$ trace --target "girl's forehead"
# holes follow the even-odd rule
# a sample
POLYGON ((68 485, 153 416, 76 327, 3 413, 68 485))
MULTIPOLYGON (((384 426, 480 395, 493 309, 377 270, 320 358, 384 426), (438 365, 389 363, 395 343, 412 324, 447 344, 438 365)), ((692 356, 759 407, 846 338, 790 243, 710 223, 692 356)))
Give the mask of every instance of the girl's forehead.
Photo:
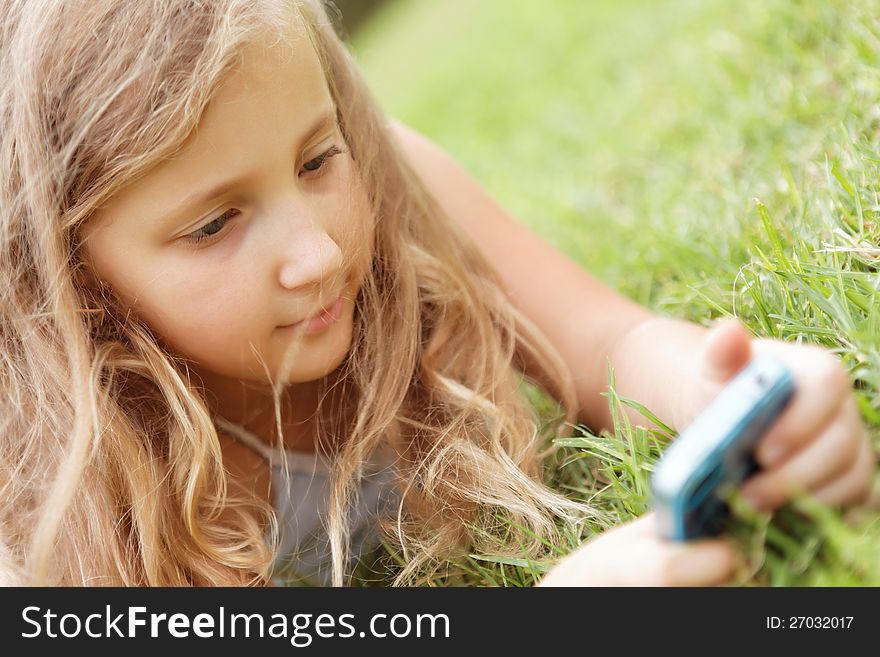
POLYGON ((198 158, 207 163, 219 156, 225 157, 227 167, 237 163, 238 146, 245 147, 248 137, 257 145, 257 139, 268 131, 274 133, 276 139, 288 139, 288 135, 301 133, 321 111, 334 106, 322 66, 309 40, 303 37, 294 41, 269 47, 262 43, 249 44, 242 49, 241 65, 234 70, 222 81, 181 151, 176 159, 198 158))
POLYGON ((221 82, 207 108, 203 119, 211 114, 211 110, 219 105, 246 98, 252 91, 266 93, 281 87, 293 88, 301 95, 315 95, 327 91, 327 84, 321 63, 309 39, 304 35, 286 35, 284 39, 271 42, 253 41, 243 45, 239 53, 237 64, 221 82))

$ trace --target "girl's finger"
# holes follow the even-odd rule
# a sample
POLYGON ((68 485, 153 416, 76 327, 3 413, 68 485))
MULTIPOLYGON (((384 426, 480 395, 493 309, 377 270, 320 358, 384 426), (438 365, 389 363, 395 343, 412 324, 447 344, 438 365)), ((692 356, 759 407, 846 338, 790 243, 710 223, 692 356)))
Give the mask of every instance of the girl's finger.
POLYGON ((729 582, 735 572, 737 559, 735 551, 729 543, 721 540, 705 541, 703 545, 690 547, 686 554, 680 555, 675 565, 675 572, 677 579, 676 586, 718 586, 729 582))
POLYGON ((616 527, 566 557, 539 582, 541 586, 715 586, 729 582, 735 570, 736 555, 732 546, 722 539, 702 539, 698 541, 682 542, 665 541, 656 535, 655 514, 650 513, 638 519, 616 527))
POLYGON ((876 455, 869 442, 866 440, 862 442, 858 457, 852 467, 840 477, 820 488, 813 497, 818 501, 828 505, 843 505, 856 504, 865 501, 870 489, 876 466, 876 455))
POLYGON ((849 413, 844 413, 834 420, 818 438, 775 468, 760 472, 745 483, 741 493, 755 506, 761 509, 775 508, 786 502, 798 491, 812 491, 829 482, 848 469, 856 460, 863 435, 863 429, 860 422, 855 422, 849 413))
POLYGON ((694 541, 678 542, 664 540, 657 534, 656 513, 651 511, 615 530, 621 534, 626 532, 640 537, 634 545, 633 566, 622 571, 618 570, 613 576, 618 585, 653 586, 716 586, 728 583, 735 572, 736 562, 736 552, 728 542, 722 539, 702 539, 694 541))
POLYGON ((843 405, 854 404, 851 393, 851 382, 845 370, 836 358, 823 351, 814 352, 804 347, 798 363, 785 362, 794 370, 797 389, 791 402, 761 440, 755 452, 757 461, 766 467, 775 465, 803 446, 807 440, 839 414, 843 405))
POLYGON ((644 552, 638 572, 638 579, 628 584, 639 586, 715 586, 728 582, 733 575, 736 563, 735 551, 729 543, 720 539, 704 539, 682 543, 677 543, 656 539, 649 539, 638 545, 644 552))

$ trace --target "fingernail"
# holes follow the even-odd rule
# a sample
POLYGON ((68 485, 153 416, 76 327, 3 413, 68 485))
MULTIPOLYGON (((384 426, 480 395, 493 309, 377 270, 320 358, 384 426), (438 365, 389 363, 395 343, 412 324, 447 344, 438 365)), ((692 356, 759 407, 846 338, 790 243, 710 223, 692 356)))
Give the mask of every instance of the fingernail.
POLYGON ((743 492, 742 495, 746 502, 755 510, 760 512, 764 510, 765 501, 759 493, 752 491, 743 492))
POLYGON ((779 462, 785 455, 787 451, 786 446, 777 444, 766 446, 764 453, 764 461, 767 466, 772 466, 779 462))
POLYGON ((762 511, 762 502, 755 497, 751 496, 746 496, 745 499, 747 504, 755 511, 762 511))

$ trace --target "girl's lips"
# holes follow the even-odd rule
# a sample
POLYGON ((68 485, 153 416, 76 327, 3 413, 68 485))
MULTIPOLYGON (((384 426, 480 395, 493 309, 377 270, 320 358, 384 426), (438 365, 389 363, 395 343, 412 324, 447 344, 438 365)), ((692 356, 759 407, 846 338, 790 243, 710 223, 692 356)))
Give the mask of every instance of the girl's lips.
POLYGON ((333 304, 325 310, 313 317, 292 324, 279 327, 280 329, 294 331, 307 335, 320 332, 327 329, 332 325, 341 317, 344 304, 344 296, 339 296, 333 304))

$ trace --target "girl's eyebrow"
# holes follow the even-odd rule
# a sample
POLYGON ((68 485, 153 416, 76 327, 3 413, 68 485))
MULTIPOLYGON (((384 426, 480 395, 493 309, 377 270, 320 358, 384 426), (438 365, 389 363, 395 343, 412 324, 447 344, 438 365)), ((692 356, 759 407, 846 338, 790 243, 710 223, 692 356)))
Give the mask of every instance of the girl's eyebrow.
MULTIPOLYGON (((193 194, 187 195, 180 204, 168 211, 163 213, 160 221, 170 220, 175 217, 182 216, 190 206, 197 206, 207 202, 221 195, 250 177, 249 174, 222 181, 203 192, 197 195, 193 194)), ((324 129, 336 123, 337 119, 335 105, 323 111, 299 139, 294 146, 294 150, 298 150, 310 139, 324 129)))

